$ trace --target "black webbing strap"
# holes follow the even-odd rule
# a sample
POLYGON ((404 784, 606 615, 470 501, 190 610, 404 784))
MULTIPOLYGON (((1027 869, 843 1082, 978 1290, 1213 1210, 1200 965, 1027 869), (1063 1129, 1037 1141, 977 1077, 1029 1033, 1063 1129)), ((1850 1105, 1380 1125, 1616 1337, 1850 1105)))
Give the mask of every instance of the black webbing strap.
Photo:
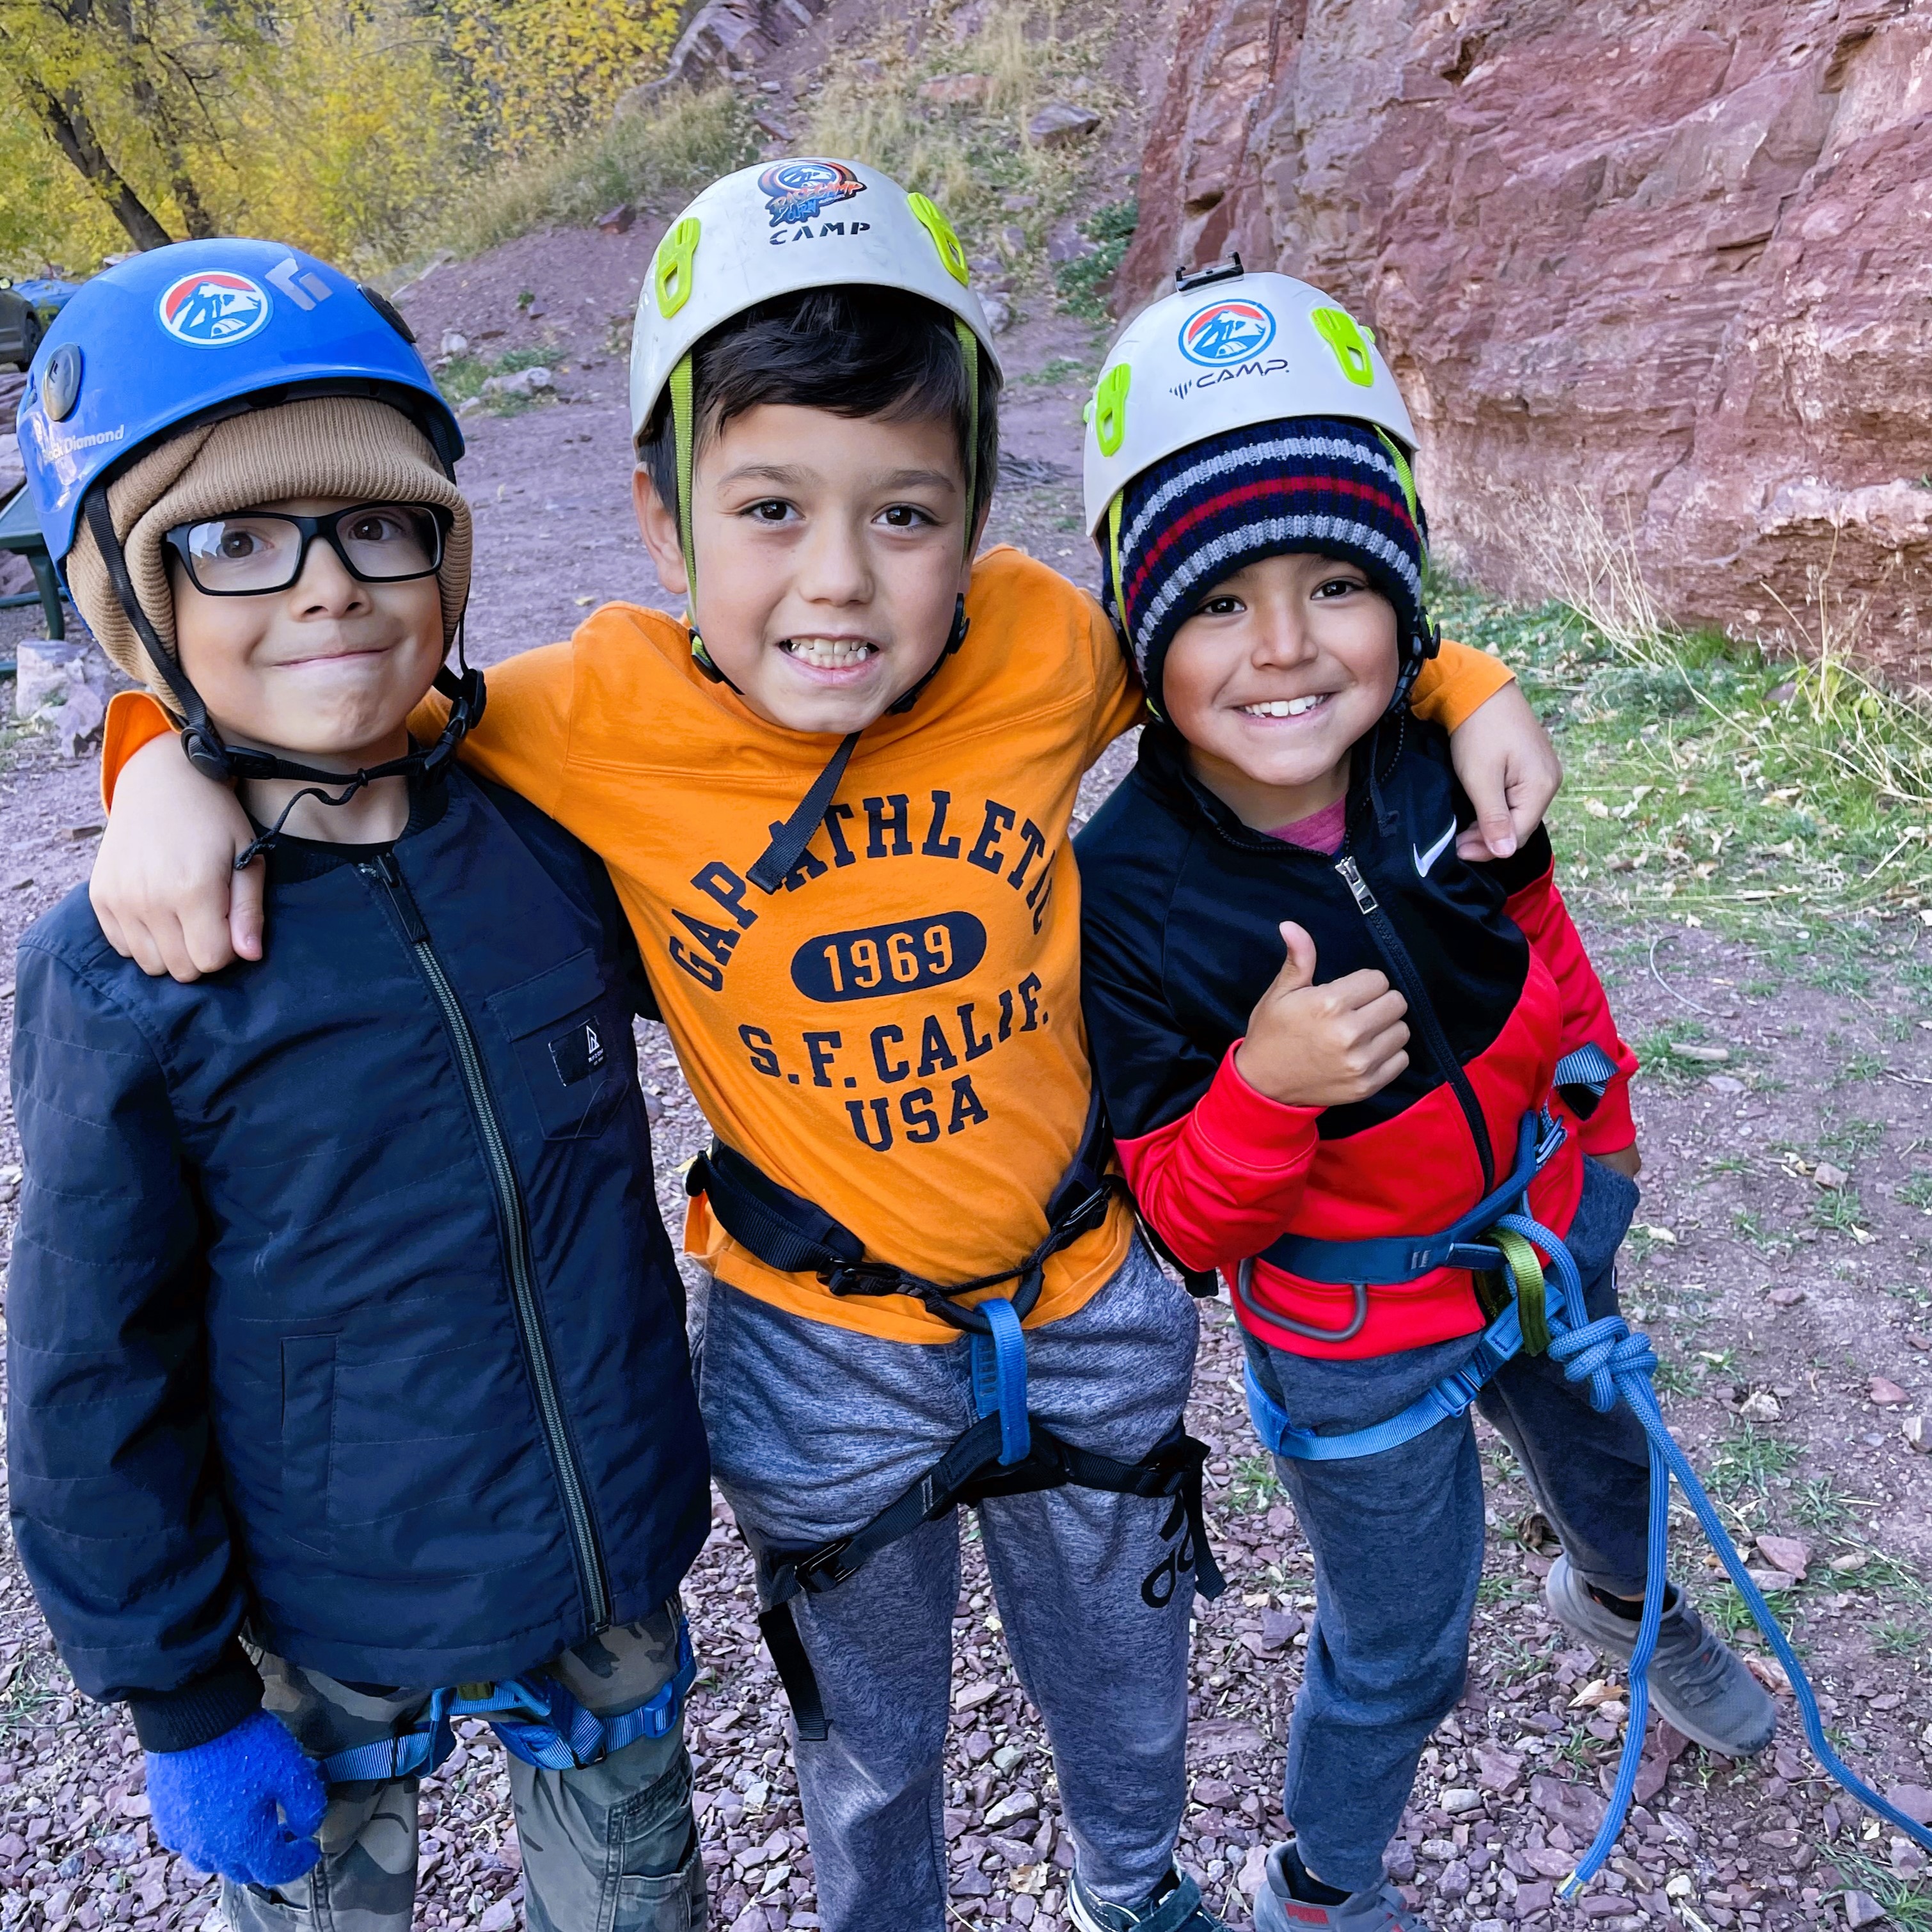
POLYGON ((766 850, 748 871, 750 882, 769 896, 777 892, 798 862, 828 808, 861 735, 856 731, 848 734, 790 816, 774 829, 766 850))
POLYGON ((766 1265, 787 1273, 813 1273, 838 1296, 908 1296, 963 1333, 985 1331, 987 1318, 958 1298, 1013 1281, 1019 1285, 1010 1299, 1023 1318, 1038 1299, 1047 1260, 1103 1221, 1111 1200, 1125 1189, 1119 1177, 1106 1172, 1112 1144, 1095 1089, 1078 1149, 1046 1206, 1048 1230, 1034 1251, 1013 1268, 951 1285, 939 1284, 889 1262, 866 1260, 862 1241, 826 1210, 772 1180, 746 1157, 718 1141, 692 1162, 686 1175, 687 1195, 705 1194, 715 1216, 728 1234, 766 1265))
POLYGON ((1226 1588, 1206 1534, 1202 1476, 1208 1448, 1178 1424, 1138 1462, 1128 1464, 1066 1442, 1035 1419, 1030 1421, 1031 1449, 1021 1462, 1000 1465, 1000 1418, 994 1413, 975 1424, 921 1477, 859 1530, 807 1550, 757 1549, 761 1631, 786 1690, 801 1737, 821 1741, 830 1732, 822 1698, 789 1606, 793 1598, 833 1589, 856 1574, 872 1556, 923 1524, 986 1498, 1075 1486, 1117 1493, 1174 1498, 1174 1506, 1160 1532, 1164 1540, 1186 1529, 1183 1544, 1142 1582, 1142 1594, 1150 1607, 1164 1607, 1182 1570, 1192 1568, 1198 1592, 1211 1600, 1226 1588))

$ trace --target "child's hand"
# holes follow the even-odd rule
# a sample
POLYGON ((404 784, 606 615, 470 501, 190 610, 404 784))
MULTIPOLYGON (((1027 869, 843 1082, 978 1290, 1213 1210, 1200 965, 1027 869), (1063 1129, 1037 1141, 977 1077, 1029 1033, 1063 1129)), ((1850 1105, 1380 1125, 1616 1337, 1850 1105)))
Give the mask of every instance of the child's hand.
POLYGON ((1313 982, 1317 952, 1306 930, 1291 922, 1280 926, 1288 952, 1283 967, 1253 1009, 1246 1037, 1236 1052, 1236 1069, 1252 1088, 1282 1104, 1319 1108, 1357 1101, 1378 1092, 1402 1072, 1408 1063, 1406 1000, 1380 970, 1363 970, 1317 986, 1313 982))
POLYGON ((1454 769, 1477 812, 1476 821, 1462 832, 1457 842, 1457 856, 1472 863, 1509 856, 1537 829, 1562 784, 1562 770, 1554 747, 1519 686, 1511 682, 1483 704, 1450 738, 1454 769))
POLYGON ((90 880, 90 899, 108 943, 149 974, 188 983, 242 958, 258 959, 262 952, 263 862, 258 860, 244 874, 234 872, 234 861, 254 836, 247 817, 233 794, 190 766, 178 740, 171 736, 152 741, 133 755, 115 782, 113 806, 90 880))

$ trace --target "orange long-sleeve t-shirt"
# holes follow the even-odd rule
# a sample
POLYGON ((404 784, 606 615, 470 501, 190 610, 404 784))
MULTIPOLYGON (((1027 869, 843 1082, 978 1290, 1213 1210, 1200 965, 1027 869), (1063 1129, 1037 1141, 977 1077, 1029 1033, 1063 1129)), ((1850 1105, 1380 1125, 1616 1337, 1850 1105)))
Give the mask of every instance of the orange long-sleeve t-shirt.
MULTIPOLYGON (((775 896, 751 886, 746 874, 831 755, 836 739, 775 728, 694 667, 686 626, 661 611, 616 604, 596 610, 570 639, 490 668, 486 712, 461 748, 466 764, 529 798, 604 857, 630 920, 684 1072, 713 1131, 778 1183, 814 1201, 862 1239, 868 1252, 944 1283, 1011 1268, 1044 1236, 1045 1204, 1080 1142, 1091 1081, 1079 999, 1079 890, 1069 828, 1079 782, 1103 748, 1143 716, 1143 703, 1108 622, 1094 600, 1040 562, 1003 548, 978 560, 967 602, 970 634, 909 710, 867 728, 800 865, 775 896)), ((945 1342, 957 1334, 909 1298, 836 1298, 812 1276, 774 1271, 727 1236, 700 1196, 689 1207, 686 1248, 722 1280, 797 1314, 893 1340, 945 1342)), ((1072 1312, 1119 1268, 1132 1237, 1130 1212, 1118 1202, 1104 1224, 1051 1258, 1030 1326, 1072 1312)), ((1416 708, 1451 728, 1509 680, 1506 669, 1481 654, 1448 645, 1417 688, 1416 708)), ((146 732, 124 718, 112 734, 116 769, 146 732)), ((411 721, 422 736, 441 729, 434 704, 411 721)))

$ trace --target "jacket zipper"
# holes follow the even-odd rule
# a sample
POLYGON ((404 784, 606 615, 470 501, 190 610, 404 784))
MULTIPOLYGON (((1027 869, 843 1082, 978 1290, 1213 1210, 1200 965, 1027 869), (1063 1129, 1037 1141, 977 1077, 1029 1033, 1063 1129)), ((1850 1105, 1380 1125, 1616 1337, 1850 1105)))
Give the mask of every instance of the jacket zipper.
POLYGON ((1420 980, 1387 913, 1383 910, 1354 860, 1346 848, 1334 868, 1348 887, 1387 962, 1390 964, 1432 1054, 1444 1072, 1462 1110, 1483 1170, 1485 1197, 1496 1185, 1494 1154, 1486 1121, 1479 1101, 1445 1035, 1420 980))
POLYGON ((441 1010, 483 1144, 506 1234, 513 1304, 536 1394, 540 1417, 564 1499, 580 1580, 595 1631, 608 1628, 612 1613, 608 1577, 589 1510, 583 1476, 566 1427, 548 1337, 538 1309, 524 1199, 486 1079, 482 1058, 466 1015, 443 970, 425 922, 391 854, 358 868, 386 890, 411 946, 417 965, 441 1010))

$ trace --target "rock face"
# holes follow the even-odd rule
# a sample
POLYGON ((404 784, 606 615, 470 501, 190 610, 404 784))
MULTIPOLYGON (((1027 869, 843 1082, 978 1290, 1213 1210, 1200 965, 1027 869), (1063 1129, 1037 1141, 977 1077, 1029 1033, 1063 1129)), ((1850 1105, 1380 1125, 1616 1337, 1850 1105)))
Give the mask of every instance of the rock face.
POLYGON ((1376 328, 1418 422, 1438 551, 1506 592, 1543 594, 1611 536, 1634 541, 1646 585, 1675 617, 1816 646, 1820 625, 1896 675, 1932 684, 1932 9, 1925 0, 1180 0, 1168 80, 1143 157, 1141 229, 1121 275, 1125 302, 1160 290, 1176 262, 1240 253, 1329 288, 1376 328))

